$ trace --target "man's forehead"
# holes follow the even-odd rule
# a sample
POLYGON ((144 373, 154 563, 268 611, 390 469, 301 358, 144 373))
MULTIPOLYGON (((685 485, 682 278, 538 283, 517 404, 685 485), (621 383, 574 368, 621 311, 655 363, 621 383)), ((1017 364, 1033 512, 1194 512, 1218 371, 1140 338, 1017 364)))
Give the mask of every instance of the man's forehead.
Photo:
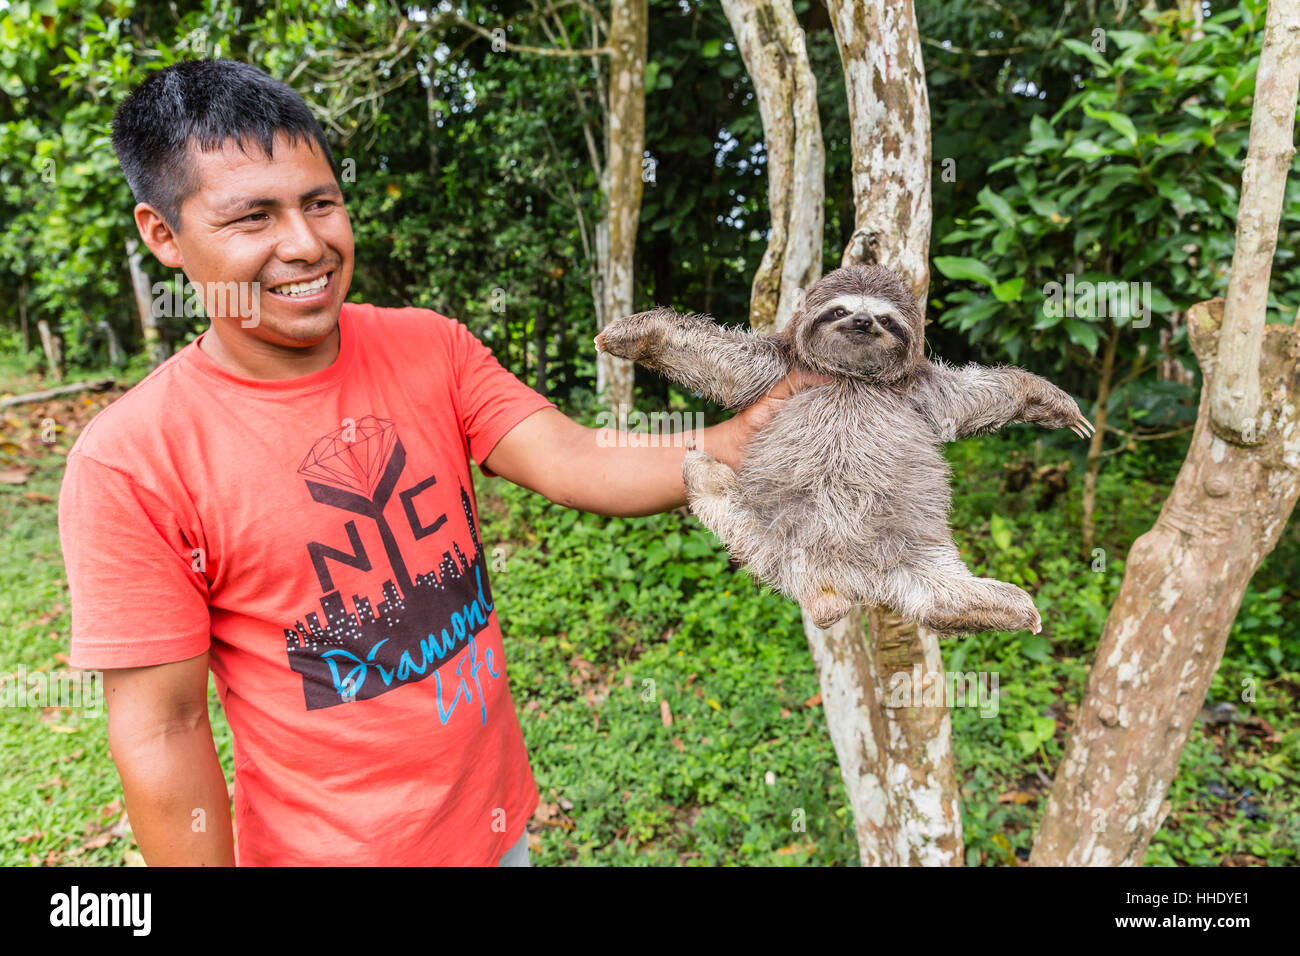
POLYGON ((192 141, 189 150, 191 167, 195 173, 199 192, 204 193, 209 202, 219 205, 245 201, 251 189, 261 195, 297 200, 307 192, 338 192, 332 169, 324 155, 307 140, 292 141, 280 134, 273 144, 273 154, 269 157, 256 140, 246 138, 242 147, 235 139, 228 139, 215 149, 202 150, 192 141))

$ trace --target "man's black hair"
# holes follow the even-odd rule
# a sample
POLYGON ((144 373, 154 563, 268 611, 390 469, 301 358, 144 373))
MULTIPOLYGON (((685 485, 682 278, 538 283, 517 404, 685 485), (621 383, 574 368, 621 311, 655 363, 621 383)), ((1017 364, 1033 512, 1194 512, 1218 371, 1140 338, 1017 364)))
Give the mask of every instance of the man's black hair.
POLYGON ((116 109, 112 125, 112 145, 136 201, 152 205, 174 231, 179 232, 181 203, 198 187, 190 158, 190 147, 203 151, 213 151, 232 138, 247 154, 249 143, 256 143, 268 158, 272 156, 274 136, 282 132, 294 143, 302 141, 319 146, 337 176, 338 171, 321 127, 298 92, 253 66, 231 59, 182 61, 150 75, 135 88, 116 109))

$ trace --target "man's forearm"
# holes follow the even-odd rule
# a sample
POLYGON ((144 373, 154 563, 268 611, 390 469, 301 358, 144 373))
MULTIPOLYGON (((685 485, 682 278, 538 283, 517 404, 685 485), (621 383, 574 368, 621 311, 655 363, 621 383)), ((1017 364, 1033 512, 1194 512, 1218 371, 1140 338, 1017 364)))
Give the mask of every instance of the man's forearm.
POLYGON ((584 428, 573 440, 573 447, 555 460, 555 487, 564 489, 552 498, 556 503, 594 513, 615 516, 640 516, 664 512, 686 504, 687 500, 681 469, 688 439, 692 439, 695 447, 734 467, 740 463, 733 425, 724 423, 688 433, 655 436, 618 430, 614 428, 584 428))
POLYGON ((156 734, 147 739, 113 743, 113 756, 121 777, 125 802, 132 829, 148 866, 231 866, 235 863, 228 791, 207 718, 189 728, 156 734))

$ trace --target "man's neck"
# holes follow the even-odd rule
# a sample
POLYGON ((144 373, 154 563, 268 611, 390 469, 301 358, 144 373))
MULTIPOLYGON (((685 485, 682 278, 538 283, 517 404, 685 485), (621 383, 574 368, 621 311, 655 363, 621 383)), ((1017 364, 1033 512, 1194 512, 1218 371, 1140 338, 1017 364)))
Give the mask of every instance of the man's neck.
POLYGON ((198 347, 211 357, 217 364, 234 374, 245 378, 264 380, 282 380, 306 376, 332 366, 339 353, 340 335, 338 327, 325 339, 316 345, 295 349, 283 348, 258 340, 241 342, 232 350, 213 324, 198 341, 198 347))

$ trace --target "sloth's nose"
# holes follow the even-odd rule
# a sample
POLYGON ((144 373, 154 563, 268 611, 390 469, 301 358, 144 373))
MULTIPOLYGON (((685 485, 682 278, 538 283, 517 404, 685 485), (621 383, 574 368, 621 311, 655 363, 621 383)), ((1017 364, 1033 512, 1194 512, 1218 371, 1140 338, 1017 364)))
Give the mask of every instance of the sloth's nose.
POLYGON ((863 312, 859 312, 850 317, 845 323, 846 327, 854 331, 869 332, 876 332, 880 331, 880 327, 876 322, 873 316, 868 313, 863 312))

